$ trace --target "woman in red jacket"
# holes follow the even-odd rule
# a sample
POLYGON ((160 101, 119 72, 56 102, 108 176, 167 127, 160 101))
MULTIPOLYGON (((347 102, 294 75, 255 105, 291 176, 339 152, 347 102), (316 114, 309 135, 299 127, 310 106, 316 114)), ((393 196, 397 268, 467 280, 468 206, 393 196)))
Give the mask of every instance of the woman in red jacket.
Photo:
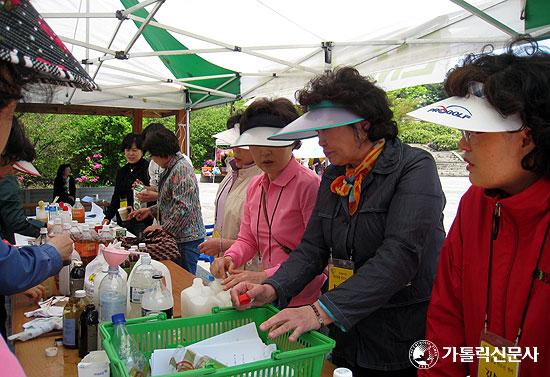
POLYGON ((461 199, 457 215, 442 249, 428 313, 426 339, 434 342, 439 351, 439 361, 434 357, 418 364, 422 376, 516 376, 518 369, 521 376, 550 376, 550 332, 548 328, 550 305, 550 240, 548 236, 550 217, 550 55, 543 53, 533 41, 516 41, 501 55, 485 54, 468 56, 463 64, 449 73, 444 87, 452 97, 410 113, 414 117, 462 130, 459 146, 463 151, 472 186, 461 199), (508 351, 507 357, 497 356, 501 350, 508 351))

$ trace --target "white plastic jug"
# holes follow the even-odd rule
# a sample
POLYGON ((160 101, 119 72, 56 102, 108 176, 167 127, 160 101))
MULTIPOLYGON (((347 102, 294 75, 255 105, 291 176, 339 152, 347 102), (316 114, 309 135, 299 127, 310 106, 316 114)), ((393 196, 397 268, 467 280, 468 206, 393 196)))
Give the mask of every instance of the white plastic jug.
MULTIPOLYGON (((162 263, 158 261, 152 259, 151 264, 154 268, 162 274, 165 281, 165 285, 172 295, 173 294, 170 270, 162 263)), ((135 264, 130 273, 127 280, 128 282, 132 281, 133 275, 135 270, 141 263, 141 257, 135 264)), ((127 307, 130 308, 130 284, 128 284, 127 301, 127 307)))
POLYGON ((74 261, 81 261, 80 255, 73 249, 71 256, 71 261, 70 265, 64 267, 60 270, 59 275, 59 290, 62 295, 66 296, 70 296, 70 272, 74 265, 74 261))
POLYGON ((201 278, 195 278, 191 287, 182 290, 181 295, 181 316, 184 317, 207 314, 211 314, 211 309, 216 306, 220 307, 231 306, 231 301, 229 292, 222 289, 219 281, 211 286, 205 286, 201 278))

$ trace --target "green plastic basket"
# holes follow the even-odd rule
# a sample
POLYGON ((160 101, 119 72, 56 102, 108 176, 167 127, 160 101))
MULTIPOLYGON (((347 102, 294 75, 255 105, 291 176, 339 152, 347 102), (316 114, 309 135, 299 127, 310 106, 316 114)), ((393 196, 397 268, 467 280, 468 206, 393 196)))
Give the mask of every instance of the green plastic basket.
MULTIPOLYGON (((273 339, 269 339, 266 332, 260 331, 259 325, 277 313, 278 309, 270 305, 265 306, 241 311, 230 308, 213 308, 212 314, 192 317, 166 320, 164 312, 154 317, 145 317, 128 320, 126 324, 129 333, 137 343, 140 349, 148 358, 155 349, 170 348, 192 344, 247 324, 254 322, 257 326, 259 335, 266 344, 275 343, 278 347, 270 359, 232 367, 216 368, 209 364, 204 368, 171 374, 166 376, 207 376, 224 377, 228 376, 251 377, 284 377, 316 377, 321 376, 325 355, 333 349, 336 341, 315 331, 309 332, 301 335, 296 343, 288 340, 289 333, 273 339)), ((99 325, 104 348, 110 360, 111 376, 116 377, 129 377, 128 372, 118 356, 111 341, 115 331, 111 322, 104 322, 99 325)))

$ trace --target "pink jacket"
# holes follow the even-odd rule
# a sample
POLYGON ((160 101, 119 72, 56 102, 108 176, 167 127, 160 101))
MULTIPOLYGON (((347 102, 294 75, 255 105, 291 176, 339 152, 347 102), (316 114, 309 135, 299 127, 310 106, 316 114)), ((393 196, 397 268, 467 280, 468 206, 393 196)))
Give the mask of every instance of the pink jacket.
POLYGON ((0 376, 22 377, 26 376, 22 368, 14 354, 11 352, 4 341, 4 340, 0 335, 0 376))
MULTIPOLYGON (((236 266, 240 267, 253 258, 259 251, 264 272, 270 277, 277 271, 281 264, 287 260, 289 255, 285 247, 292 251, 300 242, 314 207, 320 182, 319 177, 312 171, 304 167, 291 157, 290 162, 276 179, 271 183, 266 173, 252 179, 248 188, 240 229, 236 242, 223 255, 231 257, 236 266), (262 190, 265 194, 266 211, 260 205, 262 201, 262 190), (271 224, 271 243, 269 235, 269 228, 265 211, 271 224)), ((295 297, 290 301, 290 306, 299 306, 315 302, 320 295, 320 289, 326 279, 326 275, 320 274, 313 280, 295 297)))

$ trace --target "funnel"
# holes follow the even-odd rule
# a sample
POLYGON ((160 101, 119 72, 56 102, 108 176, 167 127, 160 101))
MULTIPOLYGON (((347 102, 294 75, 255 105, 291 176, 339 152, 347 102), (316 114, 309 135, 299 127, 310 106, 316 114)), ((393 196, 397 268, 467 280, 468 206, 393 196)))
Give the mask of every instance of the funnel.
POLYGON ((114 267, 118 266, 124 262, 128 257, 130 253, 127 250, 110 247, 105 247, 103 250, 103 255, 105 259, 109 266, 114 267))

